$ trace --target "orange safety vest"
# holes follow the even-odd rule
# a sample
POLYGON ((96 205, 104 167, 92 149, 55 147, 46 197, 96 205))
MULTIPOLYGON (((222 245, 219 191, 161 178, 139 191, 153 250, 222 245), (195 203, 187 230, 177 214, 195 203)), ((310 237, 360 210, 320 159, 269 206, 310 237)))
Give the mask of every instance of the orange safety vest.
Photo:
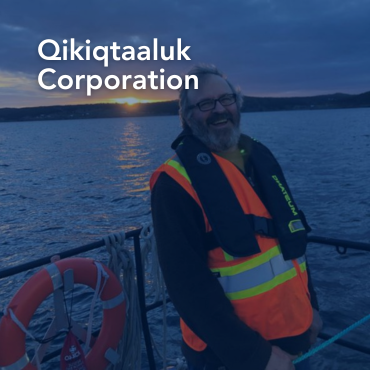
MULTIPOLYGON (((208 251, 208 267, 218 279, 227 297, 231 302, 235 310, 236 315, 249 327, 258 332, 265 340, 270 340, 300 335, 310 327, 312 320, 312 308, 309 295, 305 257, 285 261, 282 255, 278 239, 255 234, 261 252, 252 256, 235 258, 227 253, 220 247, 208 251)), ((270 219, 271 216, 259 197, 240 171, 229 161, 217 155, 212 153, 229 182, 245 214, 253 215, 270 219)), ((153 188, 160 174, 165 172, 184 188, 198 204, 203 212, 206 228, 205 233, 212 230, 201 203, 192 185, 189 177, 178 156, 175 155, 158 168, 153 174, 150 181, 150 187, 153 188)), ((184 340, 188 346, 197 351, 202 351, 208 345, 198 337, 181 319, 180 324, 184 340)))

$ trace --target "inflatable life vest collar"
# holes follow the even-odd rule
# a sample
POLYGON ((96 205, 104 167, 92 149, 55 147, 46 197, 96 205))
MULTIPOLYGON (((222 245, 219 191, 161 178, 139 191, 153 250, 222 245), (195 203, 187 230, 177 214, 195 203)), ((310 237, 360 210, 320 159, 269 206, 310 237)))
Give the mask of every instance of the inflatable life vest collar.
MULTIPOLYGON (((193 135, 185 135, 177 147, 176 152, 184 169, 202 205, 219 245, 230 255, 236 257, 242 257, 254 255, 260 253, 260 249, 254 234, 255 230, 245 218, 245 213, 241 207, 229 180, 221 167, 221 158, 211 152, 208 147, 193 135), (214 183, 217 183, 217 191, 212 191, 214 183)), ((245 135, 241 135, 239 144, 248 154, 248 158, 254 170, 262 195, 262 200, 271 216, 274 227, 274 232, 278 237, 284 259, 288 260, 298 258, 305 254, 307 242, 307 233, 309 229, 302 212, 295 203, 280 166, 270 151, 260 143, 245 135)), ((245 179, 245 186, 249 185, 245 179)))

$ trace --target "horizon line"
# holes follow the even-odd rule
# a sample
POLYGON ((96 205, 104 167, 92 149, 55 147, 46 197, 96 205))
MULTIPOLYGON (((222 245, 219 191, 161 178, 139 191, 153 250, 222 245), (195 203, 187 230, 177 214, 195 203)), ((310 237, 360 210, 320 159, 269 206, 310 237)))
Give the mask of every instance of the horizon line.
MULTIPOLYGON (((138 100, 138 102, 131 104, 126 102, 122 103, 118 102, 106 102, 110 99, 104 99, 105 101, 90 103, 65 104, 57 104, 34 106, 12 107, 0 107, 0 110, 5 109, 27 109, 49 107, 54 107, 58 106, 65 107, 69 106, 94 105, 104 104, 117 105, 123 105, 127 106, 132 107, 139 105, 148 104, 165 103, 178 101, 180 99, 161 100, 157 100, 143 99, 143 101, 138 100)), ((326 96, 335 95, 341 95, 356 96, 365 94, 370 92, 370 90, 355 94, 348 93, 344 93, 340 92, 323 94, 310 95, 294 96, 252 96, 243 94, 242 96, 248 98, 274 99, 281 99, 304 98, 309 98, 326 96)))

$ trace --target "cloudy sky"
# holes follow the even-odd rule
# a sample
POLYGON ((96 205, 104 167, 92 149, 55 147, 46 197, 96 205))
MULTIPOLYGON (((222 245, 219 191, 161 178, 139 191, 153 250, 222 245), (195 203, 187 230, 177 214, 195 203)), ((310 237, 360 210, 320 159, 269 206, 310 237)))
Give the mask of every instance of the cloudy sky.
MULTIPOLYGON (((86 97, 86 88, 63 90, 57 87, 53 90, 43 90, 36 81, 41 70, 52 67, 57 73, 45 75, 44 81, 48 84, 55 83, 60 76, 67 74, 74 79, 77 74, 106 76, 111 75, 146 75, 151 71, 159 75, 161 67, 165 69, 164 76, 184 74, 196 63, 201 62, 216 64, 247 96, 304 96, 339 92, 355 94, 370 91, 370 0, 364 0, 190 0, 185 1, 173 0, 80 0, 76 1, 46 0, 0 0, 0 107, 16 107, 106 102, 132 97, 150 100, 177 99, 177 92, 169 89, 161 90, 134 90, 131 85, 126 89, 109 90, 104 88, 92 92, 92 96, 86 97), (191 46, 187 53, 191 60, 157 61, 114 61, 110 53, 109 67, 105 68, 102 61, 88 60, 46 61, 38 55, 38 45, 45 39, 55 40, 62 48, 64 38, 69 44, 72 37, 78 45, 86 46, 86 39, 90 40, 91 51, 95 46, 111 46, 115 41, 119 47, 132 46, 136 51, 139 46, 152 46, 154 37, 158 39, 159 46, 175 46, 178 38, 182 39, 182 46, 191 46)), ((45 54, 52 55, 52 50, 44 47, 45 54)))

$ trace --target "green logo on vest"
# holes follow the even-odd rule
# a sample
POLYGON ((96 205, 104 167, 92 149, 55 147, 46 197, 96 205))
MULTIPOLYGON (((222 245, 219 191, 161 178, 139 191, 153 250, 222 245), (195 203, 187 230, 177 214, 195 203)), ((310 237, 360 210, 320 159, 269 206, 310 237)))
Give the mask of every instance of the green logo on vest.
POLYGON ((297 216, 298 214, 294 205, 293 204, 291 199, 289 195, 284 187, 276 175, 273 175, 272 177, 276 182, 280 188, 283 194, 285 199, 289 206, 294 216, 297 216))

